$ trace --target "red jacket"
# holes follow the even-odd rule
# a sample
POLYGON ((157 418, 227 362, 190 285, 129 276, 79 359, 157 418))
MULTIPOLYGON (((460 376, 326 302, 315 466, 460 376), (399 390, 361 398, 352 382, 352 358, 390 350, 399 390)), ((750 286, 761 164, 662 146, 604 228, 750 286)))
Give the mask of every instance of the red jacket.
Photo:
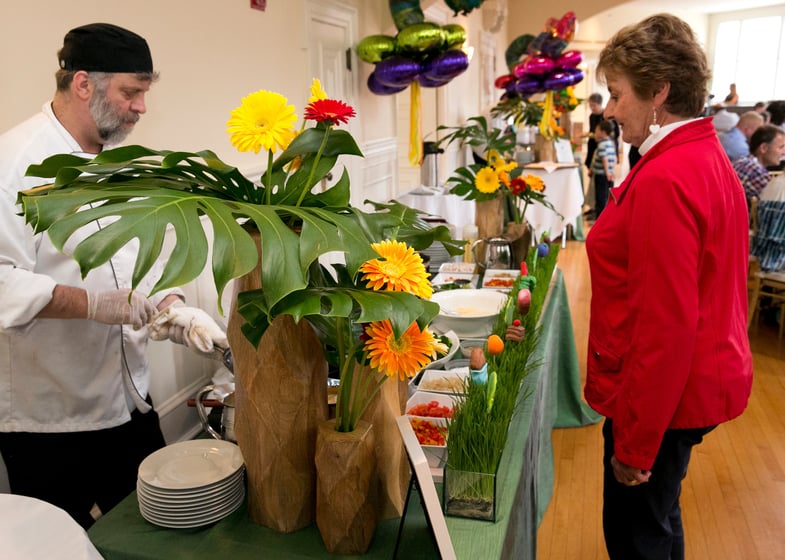
POLYGON ((615 456, 624 464, 643 469, 651 468, 666 429, 695 428, 719 424, 740 415, 747 405, 752 383, 752 362, 746 328, 747 307, 748 219, 745 194, 718 140, 710 117, 676 128, 646 153, 619 187, 612 189, 608 204, 589 234, 586 243, 590 266, 592 290, 587 379, 584 396, 594 409, 614 421, 615 456))

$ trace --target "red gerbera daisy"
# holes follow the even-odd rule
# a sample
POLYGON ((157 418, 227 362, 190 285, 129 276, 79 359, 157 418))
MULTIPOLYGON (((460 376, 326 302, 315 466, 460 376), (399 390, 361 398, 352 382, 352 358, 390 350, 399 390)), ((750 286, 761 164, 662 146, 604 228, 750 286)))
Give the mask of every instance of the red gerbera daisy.
POLYGON ((340 123, 346 124, 349 119, 356 116, 355 110, 349 105, 341 101, 330 99, 320 99, 312 102, 305 108, 304 117, 307 120, 313 120, 319 122, 328 122, 332 125, 336 125, 340 123))

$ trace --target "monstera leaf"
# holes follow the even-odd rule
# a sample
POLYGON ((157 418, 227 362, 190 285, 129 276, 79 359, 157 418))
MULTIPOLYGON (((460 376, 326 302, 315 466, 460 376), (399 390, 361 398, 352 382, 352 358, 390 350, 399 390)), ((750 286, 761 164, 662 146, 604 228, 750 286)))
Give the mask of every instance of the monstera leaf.
MULTIPOLYGON (((172 227, 177 241, 152 292, 185 284, 195 279, 206 267, 209 250, 206 221, 212 226, 212 273, 219 298, 230 281, 252 271, 259 261, 256 235, 261 245, 261 282, 264 289, 243 295, 240 301, 249 322, 247 338, 257 341, 273 316, 284 313, 299 317, 324 314, 357 315, 363 319, 392 318, 396 332, 402 332, 415 320, 433 317, 433 310, 411 295, 364 291, 354 284, 359 266, 377 256, 369 244, 393 234, 420 250, 439 239, 452 255, 462 251, 445 227, 430 228, 414 210, 396 203, 377 205, 378 211, 371 214, 349 206, 348 178, 345 172, 337 184, 323 193, 313 194, 308 187, 299 207, 287 181, 296 181, 299 188, 321 179, 327 171, 310 172, 306 157, 311 143, 319 141, 318 135, 305 135, 298 149, 297 139, 277 161, 266 178, 271 186, 256 185, 208 150, 195 153, 152 150, 138 145, 108 150, 91 160, 69 155, 57 155, 29 168, 28 175, 54 179, 54 183, 19 194, 26 221, 38 232, 46 231, 57 248, 62 250, 67 240, 86 224, 100 219, 102 228, 79 242, 72 253, 84 275, 105 262, 129 241, 138 239, 139 249, 132 280, 135 288, 161 255, 166 231, 172 227), (316 285, 308 272, 321 256, 336 251, 345 255, 345 276, 350 282, 316 285), (300 155, 300 167, 290 174, 284 168, 300 155), (272 204, 264 203, 269 193, 272 204)), ((327 154, 327 161, 338 156, 339 149, 327 154)))

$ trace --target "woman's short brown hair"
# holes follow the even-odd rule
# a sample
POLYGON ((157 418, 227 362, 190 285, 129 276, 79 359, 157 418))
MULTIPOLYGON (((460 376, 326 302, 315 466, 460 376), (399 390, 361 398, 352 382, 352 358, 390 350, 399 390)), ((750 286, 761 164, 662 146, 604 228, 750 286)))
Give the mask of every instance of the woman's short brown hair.
POLYGON ((706 56, 692 29, 686 22, 670 14, 656 14, 636 24, 625 27, 615 34, 601 52, 597 69, 598 75, 608 78, 622 76, 629 80, 635 95, 642 99, 652 98, 664 84, 669 83, 671 88, 663 107, 672 114, 684 117, 697 117, 703 112, 708 94, 707 84, 711 76, 706 56))

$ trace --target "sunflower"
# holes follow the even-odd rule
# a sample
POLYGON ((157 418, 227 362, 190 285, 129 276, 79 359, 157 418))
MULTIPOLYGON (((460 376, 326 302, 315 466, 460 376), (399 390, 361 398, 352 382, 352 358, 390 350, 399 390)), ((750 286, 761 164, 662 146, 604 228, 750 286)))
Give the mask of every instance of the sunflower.
POLYGON ((421 257, 412 248, 401 242, 389 240, 385 240, 378 243, 374 243, 370 246, 380 255, 382 259, 372 259, 364 263, 359 270, 363 273, 362 280, 368 282, 367 286, 376 291, 401 291, 411 293, 422 298, 429 299, 434 291, 428 279, 429 274, 425 270, 421 257))
POLYGON ((294 106, 289 104, 285 97, 277 93, 264 90, 260 90, 243 98, 240 106, 231 111, 231 117, 227 124, 227 131, 230 135, 231 144, 241 151, 253 151, 258 154, 262 147, 269 152, 275 153, 277 148, 286 149, 295 136, 296 132, 293 126, 297 119, 294 106))
POLYGON ((437 354, 444 354, 448 351, 446 345, 438 341, 427 328, 421 331, 417 323, 413 322, 399 340, 396 341, 390 320, 368 323, 365 327, 365 333, 368 337, 363 348, 368 353, 371 367, 383 373, 389 377, 397 376, 402 380, 415 375, 433 360, 437 354))
POLYGON ((348 123, 349 118, 356 116, 354 109, 349 105, 341 101, 329 99, 320 99, 309 103, 305 110, 304 117, 307 120, 313 120, 319 122, 327 122, 331 125, 344 124, 348 123))
POLYGON ((475 187, 482 193, 494 193, 499 189, 500 185, 499 177, 494 169, 490 167, 484 167, 477 172, 475 179, 475 187))
POLYGON ((327 99, 328 97, 326 93, 322 88, 320 80, 316 78, 312 78, 312 84, 310 90, 311 95, 309 98, 309 104, 319 100, 327 99))

